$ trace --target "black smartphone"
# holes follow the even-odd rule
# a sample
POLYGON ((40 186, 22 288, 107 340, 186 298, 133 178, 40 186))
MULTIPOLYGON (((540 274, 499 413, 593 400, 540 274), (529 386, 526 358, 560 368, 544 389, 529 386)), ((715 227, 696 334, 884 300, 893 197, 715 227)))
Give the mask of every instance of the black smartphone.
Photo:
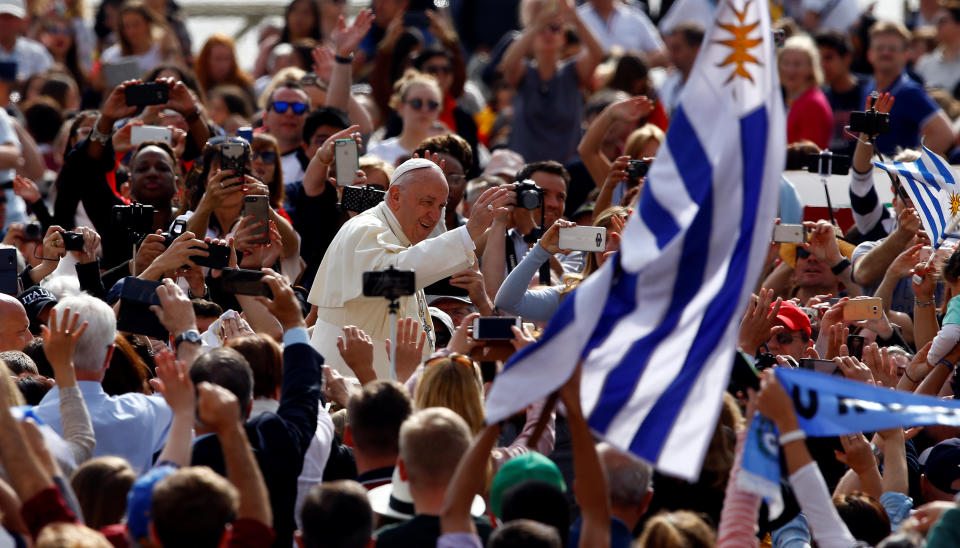
POLYGON ((148 82, 144 83, 131 85, 125 88, 125 97, 127 106, 141 106, 158 105, 167 103, 169 99, 169 90, 167 84, 160 82, 148 82))
POLYGON ((255 217, 249 222, 253 224, 260 222, 264 223, 251 234, 260 235, 260 237, 251 241, 251 243, 258 244, 269 244, 269 212, 270 208, 269 201, 269 197, 265 195, 249 195, 244 196, 243 211, 243 218, 252 215, 255 217))
POLYGON ((0 293, 16 296, 19 292, 19 280, 17 268, 17 264, 16 249, 11 248, 0 249, 0 293))
POLYGON ((454 286, 450 284, 450 277, 447 277, 424 288, 425 295, 436 296, 447 296, 468 297, 470 293, 466 289, 454 286))
POLYGON ((18 65, 16 61, 0 61, 0 81, 15 82, 17 79, 18 65))
POLYGON ((756 390, 760 390, 760 385, 759 372, 757 367, 752 364, 751 361, 743 352, 737 351, 735 354, 734 364, 731 372, 730 385, 736 391, 741 390, 745 392, 747 387, 756 390))
POLYGON ((221 287, 224 292, 240 295, 263 296, 272 298, 273 294, 270 288, 262 279, 264 275, 262 271, 254 270, 226 268, 221 271, 221 287))
POLYGON ((64 241, 65 251, 82 251, 84 247, 83 235, 80 232, 66 231, 61 233, 64 241))
POLYGON ((159 320, 154 312, 150 309, 150 305, 160 305, 159 297, 156 293, 156 289, 160 286, 161 282, 140 279, 135 277, 125 277, 121 291, 120 304, 117 320, 117 330, 125 332, 140 334, 155 338, 166 343, 169 338, 169 333, 159 320))
POLYGON ((798 360, 800 368, 807 369, 827 374, 839 376, 843 376, 841 371, 833 360, 826 360, 816 359, 802 358, 798 360))
POLYGON ((846 343, 850 356, 857 358, 858 360, 862 360, 864 341, 864 337, 857 335, 849 335, 847 339, 846 343))
POLYGON ((231 247, 226 245, 210 243, 207 248, 208 256, 191 256, 190 258, 196 265, 216 269, 226 269, 229 263, 231 247))
POLYGON ((874 111, 855 111, 850 112, 849 125, 850 131, 854 133, 863 133, 867 135, 875 135, 884 134, 890 131, 890 125, 891 119, 889 113, 881 113, 874 111))
POLYGON ((851 164, 850 156, 835 154, 822 153, 820 154, 811 154, 807 156, 805 165, 810 173, 816 173, 822 175, 848 175, 851 164))
POLYGON ((341 198, 341 209, 348 211, 353 211, 359 213, 376 206, 385 200, 386 192, 369 186, 365 187, 351 186, 343 187, 341 198))
POLYGON ((370 271, 362 273, 362 291, 364 296, 371 297, 383 297, 391 299, 412 295, 416 292, 415 272, 411 270, 398 270, 391 267, 381 271, 370 271))
POLYGON ((519 329, 522 325, 520 317, 479 317, 474 319, 472 337, 476 340, 510 340, 516 338, 511 328, 516 325, 519 329))

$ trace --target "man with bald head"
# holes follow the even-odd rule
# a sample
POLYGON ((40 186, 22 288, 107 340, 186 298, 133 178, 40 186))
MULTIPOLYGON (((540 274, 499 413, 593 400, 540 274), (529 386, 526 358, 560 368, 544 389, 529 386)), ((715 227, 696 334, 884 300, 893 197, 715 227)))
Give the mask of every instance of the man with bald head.
POLYGON ((33 337, 29 330, 30 321, 25 309, 18 299, 6 294, 0 294, 0 352, 11 350, 21 351, 31 341, 33 337))
POLYGON ((511 184, 489 189, 478 198, 471 217, 465 225, 450 231, 444 230, 444 209, 449 191, 443 171, 435 164, 425 159, 414 158, 404 163, 395 171, 385 201, 353 218, 343 225, 325 252, 308 300, 319 308, 311 343, 324 357, 327 364, 347 375, 353 375, 338 353, 337 339, 345 325, 354 325, 361 328, 374 339, 374 368, 379 378, 390 378, 389 360, 383 341, 390 336, 390 323, 387 298, 364 297, 362 293, 362 272, 384 270, 391 266, 401 270, 414 270, 416 274, 416 294, 401 298, 398 319, 410 317, 427 327, 428 343, 424 345, 423 357, 429 356, 435 346, 423 288, 471 266, 475 260, 475 243, 489 226, 495 215, 505 211, 505 206, 515 200, 511 184))

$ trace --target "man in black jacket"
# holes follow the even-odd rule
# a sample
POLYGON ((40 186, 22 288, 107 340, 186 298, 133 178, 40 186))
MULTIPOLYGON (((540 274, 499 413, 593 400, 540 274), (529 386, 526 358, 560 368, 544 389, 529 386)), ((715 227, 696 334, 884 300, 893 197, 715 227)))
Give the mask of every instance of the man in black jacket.
MULTIPOLYGON (((246 432, 269 490, 274 519, 273 527, 277 534, 274 546, 287 548, 291 545, 295 528, 294 513, 298 477, 301 471, 305 453, 316 430, 318 407, 321 395, 320 385, 322 358, 310 345, 305 323, 293 290, 285 279, 269 269, 264 269, 264 280, 273 291, 273 299, 263 299, 265 305, 281 324, 284 330, 284 364, 279 408, 276 413, 264 413, 246 421, 246 432)), ((197 358, 191 366, 190 377, 195 384, 205 381, 222 386, 237 395, 244 419, 249 415, 252 398, 252 370, 244 358, 232 349, 221 348, 209 352, 197 358)), ((192 465, 206 465, 225 476, 225 465, 219 441, 202 425, 196 425, 198 437, 193 446, 192 465)))

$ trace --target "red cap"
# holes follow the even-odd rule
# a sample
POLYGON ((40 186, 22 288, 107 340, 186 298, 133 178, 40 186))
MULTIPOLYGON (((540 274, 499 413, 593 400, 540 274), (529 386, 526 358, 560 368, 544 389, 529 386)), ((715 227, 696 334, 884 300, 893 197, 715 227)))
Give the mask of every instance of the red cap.
MULTIPOLYGON (((809 339, 812 331, 810 319, 803 310, 801 310, 793 301, 786 300, 782 301, 776 318, 789 330, 794 331, 804 331, 809 339)), ((771 309, 776 305, 773 302, 771 309)))

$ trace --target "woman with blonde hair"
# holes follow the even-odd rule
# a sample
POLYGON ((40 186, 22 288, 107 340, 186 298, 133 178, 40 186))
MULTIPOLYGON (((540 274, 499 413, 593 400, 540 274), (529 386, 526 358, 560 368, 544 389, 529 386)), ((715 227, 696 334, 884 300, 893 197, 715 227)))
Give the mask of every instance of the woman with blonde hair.
POLYGON ((397 159, 411 154, 423 140, 430 136, 433 124, 437 121, 442 103, 443 94, 435 78, 426 74, 409 69, 395 85, 390 105, 401 118, 403 125, 400 135, 371 144, 368 153, 379 157, 389 164, 395 164, 397 159))
POLYGON ((710 548, 716 545, 716 532, 696 514, 686 510, 680 510, 672 512, 662 512, 648 520, 635 546, 666 548, 710 548))
POLYGON ((781 84, 785 93, 785 105, 788 109, 787 122, 787 144, 808 138, 823 150, 829 147, 833 124, 833 113, 826 97, 819 87, 823 82, 823 76, 818 49, 812 39, 804 35, 789 37, 778 54, 778 65, 781 84))

